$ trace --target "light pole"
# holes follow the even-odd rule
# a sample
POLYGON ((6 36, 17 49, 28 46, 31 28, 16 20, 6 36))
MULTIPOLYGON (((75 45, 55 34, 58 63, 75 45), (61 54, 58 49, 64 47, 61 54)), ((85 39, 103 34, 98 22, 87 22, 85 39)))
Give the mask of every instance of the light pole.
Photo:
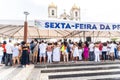
POLYGON ((30 14, 26 11, 24 12, 25 16, 24 29, 24 41, 27 42, 27 35, 28 29, 27 16, 30 14))

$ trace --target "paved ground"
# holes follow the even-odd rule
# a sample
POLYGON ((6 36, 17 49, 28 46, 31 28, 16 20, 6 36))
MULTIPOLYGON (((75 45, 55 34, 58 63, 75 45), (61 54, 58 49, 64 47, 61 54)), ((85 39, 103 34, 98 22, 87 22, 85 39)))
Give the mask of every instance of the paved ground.
POLYGON ((118 60, 114 61, 98 62, 94 62, 86 61, 88 62, 80 61, 76 63, 69 62, 67 63, 60 62, 60 63, 49 64, 45 64, 29 65, 29 66, 25 68, 17 67, 7 67, 3 65, 4 66, 0 66, 0 80, 120 80, 120 61, 118 60))
POLYGON ((6 66, 2 65, 4 66, 0 66, 0 80, 27 80, 28 77, 32 70, 33 70, 34 66, 35 65, 29 65, 29 66, 25 68, 19 67, 12 67, 6 66))

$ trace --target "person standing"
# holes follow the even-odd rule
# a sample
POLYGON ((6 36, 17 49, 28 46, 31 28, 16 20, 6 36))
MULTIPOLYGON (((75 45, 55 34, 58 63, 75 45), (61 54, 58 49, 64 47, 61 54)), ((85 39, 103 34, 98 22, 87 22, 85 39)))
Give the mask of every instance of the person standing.
POLYGON ((117 44, 114 40, 113 45, 114 43, 114 55, 115 59, 118 59, 118 53, 117 48, 117 44))
POLYGON ((89 55, 89 50, 88 46, 89 46, 87 41, 86 41, 84 46, 83 57, 84 55, 84 60, 87 61, 88 61, 89 55))
POLYGON ((21 59, 22 57, 21 62, 22 67, 26 67, 27 64, 29 64, 28 59, 28 51, 29 47, 24 40, 22 43, 22 47, 21 45, 22 49, 22 54, 21 59))
POLYGON ((2 47, 4 50, 3 51, 3 55, 2 60, 3 64, 5 64, 6 52, 6 47, 5 49, 6 43, 6 41, 3 41, 2 47))
POLYGON ((100 52, 99 56, 100 54, 100 61, 102 58, 102 49, 103 45, 101 41, 99 43, 99 48, 100 52))
POLYGON ((47 61, 48 63, 52 63, 52 54, 53 48, 52 43, 48 43, 47 50, 46 48, 47 52, 47 57, 48 55, 47 61))
POLYGON ((108 50, 107 45, 107 43, 103 43, 102 54, 102 59, 104 62, 107 58, 107 54, 106 56, 108 50))
POLYGON ((120 61, 120 41, 117 47, 118 53, 118 58, 120 61))
POLYGON ((89 59, 90 61, 94 61, 95 57, 94 52, 94 45, 92 41, 89 46, 89 59))
POLYGON ((37 64, 38 53, 39 45, 37 38, 36 40, 35 38, 34 42, 33 55, 33 63, 37 64))
POLYGON ((35 45, 33 39, 30 43, 30 62, 34 63, 33 57, 34 59, 33 52, 35 45))
POLYGON ((95 43, 94 53, 95 55, 95 62, 100 62, 100 52, 99 47, 99 43, 95 43))
POLYGON ((107 60, 110 60, 110 47, 111 45, 109 41, 107 41, 107 52, 106 57, 107 55, 107 60))
POLYGON ((18 43, 15 43, 13 49, 13 64, 15 67, 16 61, 17 60, 18 65, 20 61, 19 60, 19 48, 18 43))
POLYGON ((79 59, 80 61, 84 58, 82 58, 83 50, 82 45, 83 44, 79 45, 78 49, 79 55, 79 59))
POLYGON ((9 44, 8 42, 5 47, 6 49, 6 55, 5 64, 7 67, 9 62, 10 62, 10 66, 12 66, 12 58, 13 50, 12 52, 13 46, 12 42, 13 41, 9 40, 9 44))
POLYGON ((39 53, 40 59, 40 63, 42 63, 42 56, 44 59, 44 63, 46 63, 46 50, 47 46, 44 42, 43 40, 39 46, 40 54, 39 53))
POLYGON ((74 62, 77 62, 78 61, 79 53, 78 48, 78 44, 76 43, 74 43, 73 48, 73 52, 74 62))
POLYGON ((3 51, 5 49, 2 48, 2 44, 0 44, 0 66, 2 61, 3 51))
POLYGON ((63 60, 64 62, 68 62, 68 46, 67 42, 64 42, 61 48, 62 56, 63 56, 63 60))
POLYGON ((110 47, 110 58, 113 62, 115 58, 114 55, 115 55, 114 52, 115 47, 113 42, 111 42, 110 47))
POLYGON ((70 51, 69 56, 70 54, 70 61, 74 62, 73 59, 73 42, 70 41, 69 45, 70 51))
POLYGON ((53 62, 60 62, 60 46, 58 46, 57 42, 54 43, 53 54, 53 62))

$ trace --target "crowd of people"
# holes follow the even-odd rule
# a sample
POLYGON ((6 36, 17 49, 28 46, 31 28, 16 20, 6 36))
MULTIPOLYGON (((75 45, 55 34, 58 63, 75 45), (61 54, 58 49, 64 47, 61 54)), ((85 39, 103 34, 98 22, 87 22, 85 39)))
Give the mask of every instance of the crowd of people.
POLYGON ((93 61, 98 62, 102 61, 111 60, 120 59, 120 42, 118 43, 117 43, 114 41, 109 42, 109 41, 103 43, 99 42, 94 42, 96 43, 90 42, 86 42, 88 41, 82 42, 83 41, 76 42, 72 42, 70 39, 69 41, 65 40, 62 42, 63 41, 58 41, 53 43, 49 42, 44 42, 43 40, 39 42, 36 38, 29 43, 27 43, 23 41, 20 43, 18 43, 12 44, 12 41, 10 39, 8 43, 7 44, 5 40, 4 42, 0 44, 0 63, 5 64, 5 66, 11 65, 9 66, 16 66, 14 65, 19 64, 23 66, 21 67, 25 67, 25 66, 30 64, 31 63, 35 64, 40 63, 40 64, 45 63, 43 64, 47 63, 62 62, 60 61, 66 62, 71 61, 71 62, 84 61, 93 61))
POLYGON ((21 64, 23 68, 24 67, 27 65, 29 65, 30 61, 29 60, 29 53, 30 55, 29 51, 30 53, 29 48, 29 44, 28 44, 25 42, 24 41, 20 43, 14 43, 13 45, 11 40, 9 40, 8 44, 5 40, 3 43, 0 43, 0 64, 5 64, 5 66, 16 66, 16 64, 21 64))

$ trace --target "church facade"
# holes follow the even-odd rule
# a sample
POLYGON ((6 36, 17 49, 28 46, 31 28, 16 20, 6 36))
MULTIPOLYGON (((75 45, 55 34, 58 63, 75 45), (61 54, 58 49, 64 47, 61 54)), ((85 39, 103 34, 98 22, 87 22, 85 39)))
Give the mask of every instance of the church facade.
POLYGON ((71 9, 69 14, 68 15, 64 9, 64 12, 60 15, 58 17, 57 9, 58 11, 57 5, 56 5, 52 2, 53 3, 49 4, 48 9, 48 18, 55 18, 67 20, 71 20, 80 21, 80 8, 75 4, 73 5, 71 9))

